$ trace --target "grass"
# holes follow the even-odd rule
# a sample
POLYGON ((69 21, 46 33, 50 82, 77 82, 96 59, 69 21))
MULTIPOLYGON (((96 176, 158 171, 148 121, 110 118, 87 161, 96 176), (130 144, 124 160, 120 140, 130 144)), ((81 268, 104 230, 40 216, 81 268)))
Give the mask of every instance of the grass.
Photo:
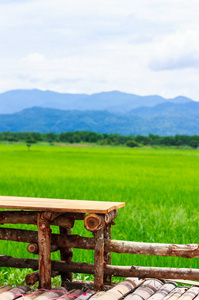
MULTIPOLYGON (((25 145, 8 145, 0 144, 0 195, 74 199, 98 200, 107 201, 122 201, 126 202, 126 207, 119 210, 119 214, 116 220, 116 224, 111 231, 113 239, 148 242, 179 243, 198 243, 199 221, 198 201, 199 197, 199 187, 198 183, 199 173, 199 151, 184 149, 151 149, 139 148, 135 149, 114 147, 66 147, 39 145, 34 145, 28 152, 25 145)), ((198 259, 187 259, 171 257, 160 257, 119 254, 112 253, 112 263, 120 265, 130 265, 199 268, 198 259)), ((26 252, 26 245, 4 241, 0 241, 0 253, 20 257, 37 257, 26 252)), ((12 270, 0 268, 0 284, 15 283, 20 284, 23 280, 26 271, 12 270)), ((74 249, 74 261, 87 262, 93 262, 93 251, 74 249)), ((91 236, 83 227, 82 221, 77 221, 72 233, 91 236)), ((18 224, 17 228, 33 228, 18 224)), ((53 253, 53 259, 58 259, 59 255, 53 253)), ((52 228, 55 233, 56 228, 52 228)))

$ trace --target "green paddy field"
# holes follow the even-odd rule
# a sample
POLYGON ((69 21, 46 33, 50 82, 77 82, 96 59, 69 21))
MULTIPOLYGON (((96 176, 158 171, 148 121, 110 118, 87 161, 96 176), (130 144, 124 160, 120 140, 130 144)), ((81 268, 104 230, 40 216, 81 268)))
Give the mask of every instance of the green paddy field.
MULTIPOLYGON (((111 201, 124 201, 127 205, 119 210, 119 214, 116 220, 116 225, 112 227, 112 235, 114 239, 145 242, 184 243, 199 243, 199 150, 179 149, 158 149, 114 147, 80 146, 82 147, 64 146, 33 145, 28 152, 26 145, 11 144, 7 145, 0 144, 0 195, 72 199, 111 201)), ((192 259, 130 255, 126 254, 112 254, 112 264, 129 265, 199 268, 199 259, 192 259)), ((0 256, 5 254, 17 257, 37 257, 28 253, 26 249, 27 245, 13 242, 0 241, 0 256)), ((22 284, 26 271, 0 268, 0 285, 7 284, 22 284)), ((93 262, 93 251, 85 250, 74 250, 74 260, 81 262, 93 262)), ((73 229, 73 233, 87 236, 91 236, 83 227, 82 221, 77 221, 73 229)), ((53 259, 59 259, 58 253, 53 255, 53 259)), ((18 228, 28 228, 19 224, 18 228)), ((56 228, 52 228, 55 233, 56 228)))

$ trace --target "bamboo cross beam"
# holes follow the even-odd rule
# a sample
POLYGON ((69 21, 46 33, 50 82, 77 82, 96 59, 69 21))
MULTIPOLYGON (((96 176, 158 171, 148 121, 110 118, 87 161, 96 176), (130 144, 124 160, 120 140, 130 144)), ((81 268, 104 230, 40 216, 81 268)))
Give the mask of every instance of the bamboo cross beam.
MULTIPOLYGON (((199 257, 199 244, 187 244, 183 245, 177 244, 146 243, 138 242, 134 242, 114 240, 105 240, 104 248, 106 252, 126 253, 133 254, 147 255, 164 256, 172 256, 190 258, 194 258, 199 257)), ((51 236, 52 244, 56 244, 61 248, 67 247, 70 248, 74 248, 87 249, 94 250, 95 245, 94 238, 82 237, 77 235, 73 235, 67 236, 59 234, 52 234, 51 236)), ((31 243, 38 243, 37 231, 24 230, 8 228, 0 228, 0 239, 5 240, 22 242, 31 243)))
MULTIPOLYGON (((36 225, 37 223, 37 216, 39 212, 35 211, 1 211, 0 214, 0 224, 32 224, 36 225)), ((69 214, 68 214, 48 212, 44 212, 44 214, 45 218, 50 219, 50 225, 59 226, 61 226, 67 228, 72 228, 74 224, 74 217, 72 213, 69 217, 69 214)), ((79 215, 79 220, 80 218, 80 214, 76 214, 74 215, 79 215)))
MULTIPOLYGON (((29 285, 34 285, 38 280, 39 282, 39 272, 33 272, 35 273, 28 274, 26 275, 25 280, 26 284, 29 285)), ((54 269, 51 273, 51 277, 55 277, 61 274, 60 273, 59 271, 54 271, 54 269)))
MULTIPOLYGON (((104 268, 104 275, 110 275, 118 277, 127 277, 150 278, 178 279, 191 280, 199 280, 199 269, 181 268, 168 268, 156 267, 124 266, 106 265, 104 268)), ((58 261, 52 260, 51 262, 52 266, 52 270, 56 271, 63 272, 67 270, 69 272, 90 274, 94 274, 94 264, 84 263, 71 262, 66 265, 64 261, 58 261)), ((38 259, 32 259, 16 258, 8 256, 0 256, 0 267, 30 268, 34 270, 38 270, 38 259)))

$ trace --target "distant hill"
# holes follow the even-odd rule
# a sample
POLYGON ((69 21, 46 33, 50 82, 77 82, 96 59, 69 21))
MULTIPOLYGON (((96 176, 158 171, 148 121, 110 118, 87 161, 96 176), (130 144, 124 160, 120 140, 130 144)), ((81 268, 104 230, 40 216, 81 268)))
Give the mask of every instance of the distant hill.
MULTIPOLYGON (((199 102, 189 101, 184 103, 171 103, 169 102, 156 105, 153 107, 143 107, 132 109, 126 113, 119 113, 107 111, 97 111, 89 110, 85 111, 75 110, 62 110, 37 107, 29 108, 13 114, 0 114, 0 131, 11 131, 15 132, 20 131, 32 131, 44 133, 47 132, 51 132, 58 133, 66 131, 78 131, 82 130, 93 131, 103 133, 117 133, 125 135, 135 135, 139 134, 143 135, 147 135, 151 133, 161 135, 170 135, 181 134, 192 135, 196 134, 199 135, 199 102)), ((84 96, 81 94, 82 100, 84 96)))
POLYGON ((10 91, 0 94, 0 114, 10 114, 15 113, 27 108, 31 108, 36 106, 41 107, 58 109, 67 110, 76 110, 83 111, 90 110, 94 111, 103 110, 116 113, 126 113, 136 108, 143 107, 150 107, 167 102, 178 104, 181 103, 194 102, 190 99, 185 97, 180 96, 175 98, 170 99, 166 99, 162 97, 156 95, 152 96, 141 96, 120 92, 119 91, 103 92, 90 95, 84 94, 75 94, 59 93, 51 91, 43 91, 35 89, 31 90, 14 90, 10 91))

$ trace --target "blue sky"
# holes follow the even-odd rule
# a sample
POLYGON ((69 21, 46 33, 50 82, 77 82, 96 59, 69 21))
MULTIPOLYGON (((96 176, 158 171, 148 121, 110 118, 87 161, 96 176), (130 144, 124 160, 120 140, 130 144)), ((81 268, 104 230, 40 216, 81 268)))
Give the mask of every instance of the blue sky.
POLYGON ((199 20, 198 16, 199 6, 199 0, 136 0, 55 0, 0 0, 0 92, 15 89, 38 88, 44 90, 54 90, 59 92, 86 93, 93 93, 103 91, 117 90, 142 95, 157 94, 167 98, 183 95, 199 101, 199 20))

